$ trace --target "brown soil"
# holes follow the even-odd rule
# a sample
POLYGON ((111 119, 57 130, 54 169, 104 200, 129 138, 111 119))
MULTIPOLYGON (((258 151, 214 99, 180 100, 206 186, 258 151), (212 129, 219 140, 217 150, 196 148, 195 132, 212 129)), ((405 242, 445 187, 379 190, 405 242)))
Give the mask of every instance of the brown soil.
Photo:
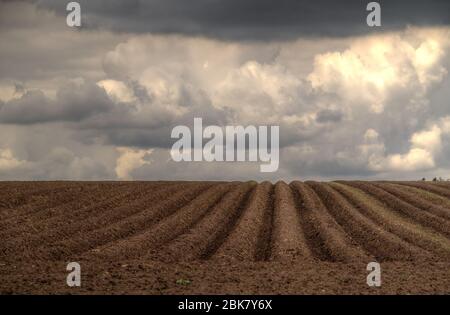
POLYGON ((407 294, 450 293, 450 190, 442 184, 415 182, 342 182, 327 183, 295 181, 291 183, 213 182, 0 182, 0 294, 32 293, 59 294, 351 294, 407 294), (66 286, 66 264, 72 261, 80 262, 82 270, 82 285, 78 289, 66 286), (382 270, 382 287, 368 288, 366 265, 372 261, 380 261, 382 270))

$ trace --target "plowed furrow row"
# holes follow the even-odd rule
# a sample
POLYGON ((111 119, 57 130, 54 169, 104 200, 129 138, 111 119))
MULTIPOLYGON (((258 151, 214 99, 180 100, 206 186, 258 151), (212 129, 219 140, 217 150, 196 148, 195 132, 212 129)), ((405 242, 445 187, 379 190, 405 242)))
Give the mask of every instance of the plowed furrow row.
POLYGON ((262 226, 259 232, 258 239, 256 246, 255 261, 266 261, 270 259, 272 255, 272 242, 273 238, 274 216, 274 212, 275 190, 273 185, 265 182, 262 184, 266 186, 269 190, 267 194, 264 198, 265 202, 264 206, 262 206, 263 210, 262 222, 262 226))
POLYGON ((268 182, 264 182, 256 187, 252 193, 239 220, 236 224, 236 226, 222 245, 215 253, 214 258, 229 260, 242 260, 246 261, 261 260, 265 260, 270 254, 271 224, 272 209, 271 198, 272 185, 268 182))
POLYGON ((296 205, 294 193, 287 184, 283 182, 278 182, 275 187, 274 218, 274 222, 272 246, 272 259, 276 260, 288 258, 312 258, 313 254, 308 246, 300 220, 299 210, 296 205))
MULTIPOLYGON (((64 253, 64 251, 60 251, 55 244, 62 241, 72 235, 79 234, 81 235, 94 227, 91 226, 92 222, 95 222, 95 218, 102 215, 102 213, 111 211, 119 207, 125 200, 119 201, 123 197, 120 195, 114 198, 113 202, 103 202, 99 204, 89 207, 84 217, 77 213, 73 216, 67 215, 61 219, 50 220, 30 229, 25 227, 21 234, 6 234, 3 236, 5 240, 0 246, 0 257, 6 257, 12 252, 22 253, 16 249, 28 249, 33 248, 33 251, 27 250, 32 254, 47 255, 44 257, 56 256, 59 252, 64 253), (72 217, 72 221, 64 221, 68 217, 72 217), (40 251, 43 247, 43 252, 40 251)), ((103 221, 97 222, 97 226, 108 224, 108 216, 103 221)), ((133 203, 128 202, 127 206, 133 206, 133 203)), ((126 194, 135 194, 129 192, 126 194)))
POLYGON ((225 238, 232 227, 233 222, 237 212, 242 211, 241 204, 248 198, 251 191, 256 185, 253 183, 243 183, 226 194, 223 199, 208 212, 207 215, 187 232, 181 235, 168 244, 158 252, 158 256, 171 261, 187 261, 211 256, 211 251, 220 247, 225 238))
POLYGON ((388 250, 398 254, 399 259, 409 256, 419 258, 424 258, 439 257, 448 259, 450 256, 450 241, 444 236, 422 226, 417 224, 417 222, 402 216, 372 196, 357 188, 347 185, 345 183, 330 183, 330 185, 340 193, 356 208, 364 215, 380 225, 385 230, 393 234, 391 242, 380 243, 380 246, 386 246, 388 250), (391 245, 393 242, 395 246, 391 245))
MULTIPOLYGON (((61 233, 65 233, 65 235, 71 235, 71 231, 77 231, 77 228, 88 226, 86 222, 82 219, 92 219, 97 216, 116 208, 121 204, 125 203, 125 199, 129 196, 137 196, 139 191, 129 191, 114 190, 105 194, 110 197, 97 203, 77 209, 66 209, 65 206, 61 206, 67 210, 64 214, 53 216, 44 221, 38 222, 31 220, 27 220, 19 224, 15 224, 12 229, 8 229, 0 233, 0 237, 3 237, 6 241, 20 236, 24 242, 28 242, 30 245, 39 244, 42 237, 50 237, 59 233, 59 238, 61 233)), ((0 244, 0 250, 2 247, 0 244)))
POLYGON ((357 256, 361 257, 360 253, 350 241, 342 229, 328 212, 326 208, 318 196, 308 185, 297 181, 291 184, 293 188, 298 194, 296 195, 300 215, 300 219, 310 250, 317 259, 329 261, 353 261, 357 256))
POLYGON ((370 182, 356 181, 327 183, 294 181, 289 185, 282 181, 273 185, 269 182, 258 183, 252 182, 37 182, 0 182, 0 267, 39 261, 77 261, 96 263, 119 261, 143 261, 156 264, 186 262, 210 264, 200 260, 209 260, 214 264, 257 262, 255 266, 270 263, 286 265, 298 263, 302 264, 357 263, 376 260, 388 263, 395 261, 424 262, 430 260, 442 263, 450 262, 450 187, 447 183, 413 182, 370 182))
MULTIPOLYGON (((107 190, 111 190, 112 194, 108 192, 104 194, 110 194, 110 198, 106 200, 102 203, 100 205, 104 203, 106 207, 110 203, 119 203, 127 196, 133 193, 133 190, 129 189, 125 189, 120 185, 111 186, 111 189, 106 189, 106 187, 102 188, 107 190)), ((35 215, 38 215, 37 211, 47 211, 45 210, 53 207, 50 205, 47 207, 43 206, 38 208, 32 213, 26 213, 21 215, 10 216, 7 221, 1 222, 7 225, 15 221, 13 220, 18 218, 22 219, 21 216, 23 215, 23 218, 28 218, 35 215)), ((73 209, 68 213, 65 214, 65 218, 67 218, 75 215, 79 212, 87 211, 92 210, 92 207, 96 207, 100 204, 98 203, 94 204, 88 204, 83 207, 79 209, 73 209)), ((54 207, 65 207, 68 203, 64 202, 54 207)), ((49 218, 51 219, 58 220, 58 218, 49 218)), ((35 228, 39 230, 39 225, 35 228)))
POLYGON ((361 182, 345 182, 354 187, 359 188, 383 202, 388 207, 404 216, 409 218, 424 226, 429 227, 450 237, 450 226, 447 221, 433 214, 428 213, 396 197, 392 194, 372 184, 361 182))
POLYGON ((426 201, 432 204, 446 209, 446 211, 450 212, 450 199, 432 192, 428 191, 418 188, 410 186, 402 185, 397 184, 399 183, 394 183, 390 185, 397 187, 399 189, 426 201))
POLYGON ((440 195, 449 199, 450 199, 450 191, 446 188, 430 183, 416 182, 398 182, 398 184, 414 187, 427 191, 440 195))
POLYGON ((107 187, 98 186, 95 190, 91 189, 83 194, 76 195, 74 200, 61 206, 50 208, 49 210, 41 212, 32 218, 34 220, 40 222, 45 221, 54 217, 67 215, 70 211, 72 213, 100 203, 116 196, 118 192, 125 191, 133 192, 134 200, 144 195, 151 197, 153 193, 161 191, 167 187, 175 186, 177 184, 171 183, 146 183, 139 185, 128 185, 122 184, 119 190, 115 190, 113 186, 108 186, 111 188, 106 190, 107 187))
MULTIPOLYGON (((52 259, 61 259, 65 257, 77 255, 103 245, 140 232, 148 228, 148 227, 174 212, 180 207, 194 198, 208 187, 208 184, 201 184, 197 185, 181 185, 164 189, 157 194, 153 195, 151 199, 140 200, 114 210, 120 217, 116 218, 107 215, 94 219, 90 219, 86 227, 80 226, 76 229, 70 231, 71 238, 67 237, 67 230, 61 235, 62 241, 52 244, 52 250, 48 252, 42 252, 41 257, 52 259), (171 197, 165 200, 169 194, 171 197)), ((55 238, 54 234, 51 238, 55 238)))
POLYGON ((359 212, 357 208, 353 207, 347 200, 335 190, 327 184, 323 183, 316 183, 310 182, 307 184, 311 185, 327 207, 328 211, 332 214, 335 219, 344 229, 351 238, 358 242, 359 245, 364 248, 379 261, 400 260, 409 260, 415 256, 420 254, 420 250, 415 250, 406 244, 402 245, 398 238, 386 231, 379 225, 366 216, 359 212))
POLYGON ((437 186, 447 189, 449 189, 450 191, 450 181, 446 180, 448 181, 442 182, 436 182, 432 184, 435 184, 437 186))
POLYGON ((10 183, 5 189, 0 192, 0 219, 12 213, 10 212, 30 202, 34 202, 37 196, 38 197, 46 196, 50 194, 64 193, 64 191, 79 188, 84 184, 78 183, 68 183, 60 182, 62 183, 46 182, 38 182, 36 183, 10 183))
POLYGON ((155 221, 153 225, 149 225, 145 230, 127 237, 116 238, 116 241, 107 243, 85 253, 83 257, 94 257, 107 258, 120 257, 129 259, 138 256, 144 256, 150 253, 155 249, 184 233, 204 217, 208 211, 217 204, 228 190, 236 185, 224 184, 216 184, 197 196, 193 200, 176 210, 171 212, 168 216, 159 220, 155 221))
MULTIPOLYGON (((188 184, 170 184, 147 185, 143 185, 135 187, 130 187, 127 189, 126 196, 130 201, 124 202, 117 207, 113 206, 111 207, 95 208, 100 204, 111 199, 116 197, 118 193, 123 193, 120 191, 111 191, 103 194, 104 197, 97 202, 82 203, 68 204, 53 210, 54 215, 39 221, 40 225, 49 222, 63 221, 63 218, 67 218, 67 213, 71 213, 78 216, 84 216, 88 214, 87 218, 93 224, 92 229, 96 228, 95 223, 103 222, 106 220, 110 223, 116 221, 121 218, 142 210, 142 206, 149 202, 155 200, 180 189, 188 184), (92 213, 85 212, 93 209, 92 213)), ((87 225, 87 221, 83 221, 81 225, 87 225)))
MULTIPOLYGON (((245 209, 248 204, 250 197, 253 191, 255 191, 257 184, 249 184, 250 188, 242 195, 240 195, 236 198, 239 198, 239 203, 231 206, 232 211, 225 216, 226 223, 219 226, 216 232, 216 234, 207 245, 205 249, 201 253, 199 257, 204 260, 211 258, 224 243, 233 232, 237 225, 237 223, 241 217, 245 209)), ((270 248, 268 245, 265 249, 270 248)), ((269 253, 265 252, 265 254, 270 255, 269 253)), ((268 234, 270 235, 270 231, 268 234)))
POLYGON ((81 237, 85 237, 85 233, 98 230, 99 229, 104 229, 105 225, 112 226, 116 224, 122 224, 121 221, 134 219, 135 216, 140 217, 147 208, 151 205, 159 202, 168 196, 178 192, 178 193, 185 192, 191 189, 191 185, 179 184, 180 185, 173 184, 175 185, 161 185, 157 187, 147 187, 141 190, 136 190, 134 194, 134 199, 129 202, 118 207, 113 207, 94 214, 84 220, 77 225, 71 225, 71 231, 69 232, 66 228, 67 236, 62 239, 68 238, 81 237))
MULTIPOLYGON (((72 200, 81 192, 87 188, 85 187, 72 185, 67 187, 60 187, 56 189, 42 189, 34 194, 29 195, 25 195, 24 200, 21 204, 14 205, 4 209, 0 213, 0 222, 3 223, 3 222, 31 214, 36 213, 45 209, 58 206, 72 200)), ((9 197, 6 197, 6 201, 8 201, 9 197)))
MULTIPOLYGON (((414 194, 409 192, 405 189, 398 188, 398 186, 392 184, 386 183, 381 184, 379 183, 374 183, 374 185, 390 193, 400 199, 416 207, 447 220, 450 220, 450 209, 448 208, 436 205, 422 198, 421 198, 414 194)), ((450 225, 450 221, 446 223, 450 225)))
POLYGON ((117 195, 118 191, 114 189, 109 189, 105 191, 105 186, 102 190, 101 187, 75 193, 68 199, 71 200, 55 206, 49 205, 48 207, 42 206, 40 210, 6 219, 0 223, 0 226, 6 234, 11 235, 19 233, 23 233, 24 229, 34 229, 35 225, 39 227, 42 222, 51 219, 55 220, 58 216, 60 218, 67 215, 68 213, 72 213, 80 209, 97 204, 117 195))

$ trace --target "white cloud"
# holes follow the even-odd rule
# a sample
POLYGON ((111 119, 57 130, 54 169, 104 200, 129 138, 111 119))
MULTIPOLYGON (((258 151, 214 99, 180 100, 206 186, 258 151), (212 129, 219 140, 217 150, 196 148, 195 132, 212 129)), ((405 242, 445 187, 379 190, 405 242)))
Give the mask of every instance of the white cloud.
POLYGON ((385 169, 389 170, 398 171, 417 171, 430 169, 435 167, 435 162, 432 153, 424 149, 418 148, 411 148, 407 154, 396 154, 388 157, 386 161, 385 169))
POLYGON ((110 80, 102 80, 96 83, 97 85, 103 88, 111 98, 115 101, 129 103, 137 100, 133 92, 124 82, 116 80, 108 79, 110 80))
POLYGON ((0 149, 0 171, 9 171, 22 165, 25 164, 25 161, 18 160, 15 156, 14 158, 13 152, 8 148, 4 149, 0 149))
POLYGON ((450 43, 449 37, 450 33, 447 29, 427 30, 412 28, 404 32, 375 36, 364 37, 354 41, 349 48, 342 52, 336 51, 317 55, 314 64, 314 71, 307 77, 313 88, 329 93, 335 93, 341 98, 342 102, 347 102, 351 104, 359 104, 368 105, 373 113, 382 113, 391 95, 400 90, 407 91, 410 96, 410 102, 420 102, 428 88, 434 83, 442 80, 447 71, 442 65, 441 62, 450 43))
POLYGON ((151 154, 154 151, 151 149, 149 150, 135 149, 124 147, 118 147, 117 149, 120 154, 117 160, 115 170, 116 174, 119 179, 126 180, 132 180, 131 172, 136 169, 142 166, 150 163, 150 161, 144 159, 146 156, 151 154))
POLYGON ((410 147, 408 152, 403 154, 393 154, 385 156, 385 148, 384 143, 380 140, 377 132, 371 129, 367 130, 364 138, 366 143, 360 146, 360 150, 362 154, 368 157, 369 169, 376 171, 420 171, 432 169, 436 167, 436 156, 442 151, 442 138, 443 134, 450 134, 450 129, 448 129, 448 124, 450 117, 445 117, 437 123, 426 129, 414 133, 410 139, 410 147))
POLYGON ((442 145, 441 138, 442 131, 440 126, 434 125, 427 130, 421 131, 414 134, 411 139, 412 147, 425 150, 431 153, 435 153, 441 150, 442 145))
POLYGON ((446 124, 438 118, 450 115, 448 103, 450 28, 412 28, 398 32, 330 39, 312 37, 289 41, 224 41, 190 36, 114 33, 99 29, 86 29, 80 32, 66 27, 64 17, 37 9, 34 4, 22 2, 18 4, 4 4, 0 10, 7 23, 1 30, 0 60, 9 60, 0 64, 0 143, 16 154, 5 153, 1 160, 4 165, 15 166, 6 178, 59 178, 70 179, 129 178, 150 179, 180 176, 184 179, 225 178, 254 178, 259 175, 258 165, 211 164, 199 163, 192 166, 167 162, 172 141, 170 131, 174 126, 191 124, 194 117, 203 117, 206 124, 276 124, 280 125, 281 155, 280 174, 315 176, 373 176, 400 171, 406 173, 450 167, 446 153, 450 152, 450 118, 446 124), (32 97, 22 97, 13 86, 17 82, 33 92, 32 97), (69 85, 73 80, 87 83, 69 85), (118 106, 119 101, 131 106, 118 106), (175 167, 178 173, 168 174, 175 167), (146 159, 151 154, 152 164, 146 159))
POLYGON ((373 129, 367 129, 364 135, 364 139, 367 143, 379 141, 378 140, 379 135, 377 131, 373 129))
MULTIPOLYGON (((292 112, 294 106, 299 105, 299 99, 304 88, 302 85, 301 78, 295 75, 282 65, 274 63, 272 64, 264 64, 254 61, 249 61, 238 68, 232 69, 216 87, 212 98, 215 105, 221 108, 229 108, 233 110, 236 115, 235 119, 241 122, 265 122, 276 123, 292 112)), ((299 112, 297 116, 302 116, 303 113, 299 112)))

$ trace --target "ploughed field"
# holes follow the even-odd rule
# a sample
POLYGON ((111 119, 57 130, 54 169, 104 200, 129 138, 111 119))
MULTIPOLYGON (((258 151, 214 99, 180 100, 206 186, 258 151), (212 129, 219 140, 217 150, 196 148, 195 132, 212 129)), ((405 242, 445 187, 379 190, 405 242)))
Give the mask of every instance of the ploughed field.
POLYGON ((323 183, 294 181, 290 183, 222 182, 0 182, 0 293, 60 293, 229 294, 319 294, 450 293, 450 182, 377 182, 343 181, 323 183), (68 287, 66 283, 66 265, 70 262, 80 262, 82 287, 68 287), (366 282, 368 262, 381 262, 382 285, 378 288, 369 287, 366 282))

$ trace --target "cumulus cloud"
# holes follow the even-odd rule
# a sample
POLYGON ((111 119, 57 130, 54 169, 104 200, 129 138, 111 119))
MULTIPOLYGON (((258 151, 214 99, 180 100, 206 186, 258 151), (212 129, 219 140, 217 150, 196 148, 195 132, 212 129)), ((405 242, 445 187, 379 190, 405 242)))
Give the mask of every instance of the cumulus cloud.
POLYGON ((110 110, 113 105, 104 90, 93 84, 83 83, 79 85, 72 83, 62 87, 57 91, 55 100, 48 97, 40 90, 31 90, 26 92, 19 98, 15 98, 8 101, 1 105, 0 110, 0 122, 14 124, 28 124, 57 121, 79 121, 96 114, 110 110))
POLYGON ((153 150, 143 150, 121 147, 116 148, 120 154, 117 160, 115 170, 118 178, 124 180, 129 180, 133 179, 131 173, 133 170, 137 169, 146 164, 150 164, 150 161, 146 160, 145 157, 151 154, 153 150))
POLYGON ((13 169, 16 168, 24 163, 24 161, 21 161, 15 158, 11 150, 12 149, 7 148, 5 149, 0 149, 0 171, 8 171, 13 169))
MULTIPOLYGON (((273 43, 263 45, 259 43, 231 43, 205 39, 178 37, 142 36, 133 38, 119 45, 105 56, 105 68, 108 75, 120 81, 131 80, 145 89, 150 101, 140 104, 137 110, 139 120, 143 117, 156 117, 150 113, 161 112, 155 116, 167 118, 162 124, 172 126, 182 124, 191 125, 194 117, 203 117, 206 123, 219 125, 234 124, 278 124, 283 126, 282 145, 293 142, 295 137, 307 137, 320 131, 320 120, 338 121, 336 104, 329 104, 325 101, 317 107, 313 100, 315 96, 310 94, 310 88, 305 78, 309 67, 297 64, 287 52, 292 50, 299 49, 306 44, 303 40, 295 43, 273 43), (316 113, 325 110, 324 114, 316 122, 316 113), (328 108, 335 117, 324 117, 328 108)), ((304 53, 312 58, 314 50, 304 53)), ((147 128, 152 125, 147 122, 147 128)), ((324 48, 315 48, 319 51, 324 48)))
POLYGON ((101 161, 92 158, 88 156, 82 156, 64 147, 55 147, 46 155, 45 159, 35 162, 29 162, 28 166, 34 177, 48 179, 83 179, 96 180, 109 177, 108 173, 101 161), (38 167, 42 168, 40 172, 35 172, 38 167))
MULTIPOLYGON (((401 173, 415 178, 425 172, 450 169, 450 135, 442 117, 450 116, 448 104, 450 85, 450 31, 448 27, 412 27, 382 33, 365 31, 355 37, 300 36, 302 32, 293 31, 288 37, 250 35, 252 20, 237 26, 233 35, 228 28, 215 29, 211 20, 211 33, 190 30, 157 31, 148 33, 146 27, 155 21, 137 22, 135 30, 125 27, 142 3, 138 1, 122 2, 86 2, 86 27, 76 30, 66 27, 60 1, 11 2, 1 3, 0 36, 4 45, 0 46, 0 146, 11 150, 12 156, 5 155, 4 161, 20 161, 15 167, 1 172, 2 178, 41 179, 97 179, 101 178, 144 179, 269 179, 367 177, 377 178, 401 173), (257 163, 177 163, 170 161, 171 129, 179 125, 192 126, 194 117, 202 117, 205 125, 261 125, 274 124, 280 126, 280 167, 277 173, 260 176, 257 163), (120 6, 127 17, 119 21, 116 6, 120 6), (101 20, 95 28, 90 22, 96 16, 101 20), (107 23, 114 16, 117 28, 107 23)), ((225 8, 240 7, 241 2, 230 5, 225 8)), ((170 3, 158 7, 171 10, 170 3)), ((255 31, 266 35, 267 28, 255 31)), ((201 31, 208 24, 199 23, 201 31)), ((180 13, 190 6, 183 4, 180 13)))
POLYGON ((307 77, 313 88, 321 90, 327 93, 336 93, 343 103, 356 104, 369 104, 371 110, 375 113, 382 113, 391 96, 401 90, 411 95, 410 102, 423 102, 424 94, 433 83, 441 81, 447 73, 441 61, 444 56, 449 44, 448 38, 449 32, 411 29, 402 34, 394 34, 358 39, 346 50, 342 52, 331 52, 315 56, 314 71, 307 77))
POLYGON ((317 112, 316 117, 316 121, 320 123, 333 122, 337 122, 341 121, 343 117, 343 113, 339 110, 333 109, 324 109, 317 112))
POLYGON ((28 160, 20 158, 14 154, 12 150, 8 148, 0 150, 0 177, 4 180, 59 180, 63 179, 70 180, 96 180, 113 178, 109 173, 105 165, 100 161, 87 155, 83 156, 73 152, 67 148, 62 146, 53 146, 38 159, 30 155, 28 160))
POLYGON ((369 164, 369 168, 375 171, 408 171, 412 172, 432 169, 436 166, 435 161, 436 157, 442 152, 442 137, 450 132, 449 125, 450 117, 445 117, 438 122, 433 124, 429 128, 414 133, 410 139, 410 147, 407 153, 401 154, 397 154, 385 155, 385 147, 383 142, 379 139, 379 135, 374 129, 368 129, 364 136, 365 144, 360 146, 361 153, 368 157, 369 164))
POLYGON ((120 81, 108 79, 109 80, 102 80, 97 83, 100 87, 104 88, 105 90, 111 98, 118 102, 130 103, 136 101, 136 97, 134 94, 133 90, 128 87, 125 83, 120 81))

